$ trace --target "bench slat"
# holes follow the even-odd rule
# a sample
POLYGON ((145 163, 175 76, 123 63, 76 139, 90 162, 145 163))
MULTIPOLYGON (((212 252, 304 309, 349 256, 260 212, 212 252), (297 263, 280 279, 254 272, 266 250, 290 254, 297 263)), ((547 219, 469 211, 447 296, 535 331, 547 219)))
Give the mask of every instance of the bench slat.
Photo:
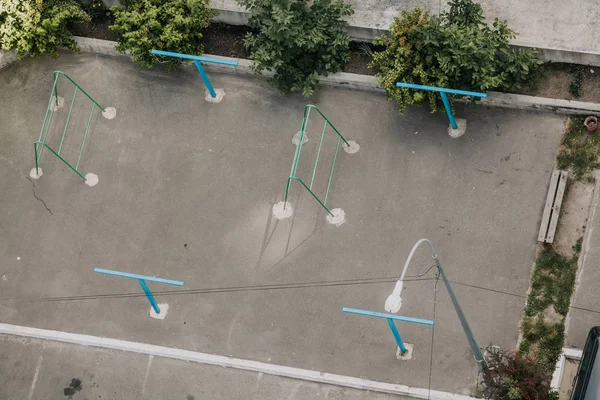
POLYGON ((549 189, 542 217, 538 239, 539 242, 545 242, 550 222, 552 212, 552 208, 556 194, 558 181, 560 175, 560 171, 555 169, 552 173, 549 189))

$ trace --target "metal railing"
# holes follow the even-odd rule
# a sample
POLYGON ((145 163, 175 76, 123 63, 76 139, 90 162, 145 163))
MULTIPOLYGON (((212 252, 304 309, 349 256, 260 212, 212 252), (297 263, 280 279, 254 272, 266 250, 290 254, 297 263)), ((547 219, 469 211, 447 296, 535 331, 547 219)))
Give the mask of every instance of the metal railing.
POLYGON ((38 140, 34 142, 34 149, 36 173, 39 175, 39 164, 44 148, 47 148, 80 177, 85 180, 87 180, 78 170, 91 122, 94 110, 96 107, 103 112, 106 110, 97 102, 71 78, 62 71, 54 71, 54 81, 43 123, 38 140), (86 126, 86 128, 76 163, 74 167, 60 155, 69 124, 76 97, 79 91, 83 93, 92 103, 90 114, 86 126), (58 93, 58 79, 61 75, 73 84, 75 88, 68 113, 58 149, 57 151, 47 144, 48 135, 54 113, 59 108, 58 93))
POLYGON ((286 207, 292 180, 296 180, 300 182, 323 208, 327 211, 329 215, 334 216, 326 204, 330 189, 333 174, 341 141, 347 146, 351 146, 348 142, 322 112, 315 105, 306 105, 304 109, 304 113, 298 142, 291 169, 287 182, 284 204, 284 209, 286 207), (310 115, 312 109, 316 110, 324 118, 324 123, 319 145, 317 151, 317 155, 311 177, 310 185, 307 185, 301 178, 297 176, 297 170, 310 115), (312 190, 318 165, 325 134, 328 125, 334 130, 338 137, 335 151, 324 199, 322 201, 312 190))

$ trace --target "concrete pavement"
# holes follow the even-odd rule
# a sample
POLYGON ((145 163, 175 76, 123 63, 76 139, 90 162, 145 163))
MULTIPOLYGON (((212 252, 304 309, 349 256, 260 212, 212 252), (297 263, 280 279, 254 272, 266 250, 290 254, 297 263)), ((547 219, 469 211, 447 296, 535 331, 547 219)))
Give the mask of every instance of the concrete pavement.
POLYGON ((9 336, 0 336, 0 374, 2 381, 0 388, 0 399, 7 400, 105 399, 150 400, 252 399, 263 400, 362 399, 391 400, 408 400, 403 397, 308 382, 227 368, 203 365, 165 358, 83 346, 9 336))
MULTIPOLYGON (((295 218, 276 222, 271 216, 271 206, 282 198, 295 148, 290 141, 300 125, 305 98, 279 95, 258 78, 211 74, 214 86, 226 90, 221 104, 205 103, 203 85, 193 68, 170 75, 137 67, 125 57, 62 54, 56 62, 48 58, 26 59, 1 70, 0 183, 0 277, 0 322, 144 342, 426 388, 433 348, 432 389, 468 394, 475 388, 476 366, 444 287, 439 287, 434 344, 430 327, 403 324, 398 327, 405 340, 416 345, 412 361, 397 361, 394 342, 385 322, 341 313, 342 306, 381 311, 411 246, 424 235, 433 241, 450 280, 469 285, 454 287, 481 347, 493 342, 509 349, 517 344, 518 326, 528 284, 541 212, 564 120, 554 115, 458 106, 457 115, 469 119, 468 134, 457 140, 448 138, 446 116, 412 108, 402 116, 379 94, 323 89, 312 100, 349 139, 357 140, 362 149, 354 155, 339 153, 328 205, 344 208, 348 221, 338 228, 326 223, 324 211, 296 184, 292 190, 295 218), (33 164, 33 144, 41 126, 55 68, 67 72, 104 106, 116 106, 118 116, 111 121, 95 116, 82 160, 83 173, 94 172, 101 182, 90 188, 47 151, 42 158, 43 177, 37 181, 27 179, 33 164), (136 282, 92 273, 95 266, 185 281, 187 293, 156 296, 171 307, 165 320, 151 320, 146 299, 116 297, 111 294, 140 293, 136 282), (303 287, 274 290, 231 289, 242 286, 309 282, 303 287), (388 282, 319 286, 322 282, 382 278, 388 282), (40 298, 89 295, 93 298, 52 301, 40 298), (220 289, 208 295, 190 290, 205 288, 220 289), (480 287, 504 291, 508 294, 487 291, 480 287)), ((406 284, 402 314, 419 318, 433 318, 433 275, 406 284)), ((90 104, 78 98, 65 145, 65 157, 76 155, 90 104)), ((308 177, 321 125, 314 120, 298 171, 308 177)), ((315 185, 322 190, 335 143, 327 136, 315 185)), ((423 249, 416 254, 408 275, 420 274, 432 264, 423 249)), ((57 124, 51 134, 55 144, 63 125, 57 124)), ((69 85, 60 86, 68 105, 69 85)), ((66 113, 58 112, 57 123, 66 113)))
POLYGON ((587 229, 583 247, 584 252, 580 262, 575 293, 573 297, 568 319, 565 346, 583 349, 590 329, 595 326, 600 326, 600 294, 598 290, 598 282, 600 282, 600 270, 598 262, 600 254, 600 175, 596 174, 596 184, 589 218, 586 223, 587 229))

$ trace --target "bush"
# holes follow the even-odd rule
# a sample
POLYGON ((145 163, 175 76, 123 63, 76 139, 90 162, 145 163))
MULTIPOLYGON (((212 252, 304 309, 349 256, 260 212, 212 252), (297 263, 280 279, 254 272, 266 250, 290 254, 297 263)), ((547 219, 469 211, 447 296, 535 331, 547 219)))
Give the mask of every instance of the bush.
POLYGON ((132 59, 141 65, 149 68, 159 61, 164 61, 168 72, 177 66, 182 64, 182 60, 170 57, 163 57, 152 55, 151 50, 155 49, 195 55, 203 54, 202 32, 209 24, 209 19, 217 13, 207 6, 207 0, 127 0, 125 9, 111 8, 116 21, 109 29, 121 34, 116 49, 121 52, 131 51, 132 59))
POLYGON ((253 68, 258 73, 266 69, 275 71, 275 75, 271 80, 272 85, 284 93, 300 92, 305 96, 313 95, 317 82, 317 76, 338 72, 350 57, 350 39, 345 30, 347 25, 343 18, 353 13, 352 7, 340 0, 245 0, 238 0, 239 4, 247 8, 250 12, 249 26, 256 31, 246 35, 245 46, 251 51, 250 58, 253 62, 253 68))
POLYGON ((17 57, 22 58, 26 53, 33 57, 47 52, 54 58, 58 57, 58 47, 64 47, 75 51, 79 50, 68 28, 70 22, 83 22, 88 20, 88 16, 74 0, 0 0, 2 7, 0 11, 0 48, 4 50, 16 49, 17 57))
POLYGON ((542 400, 558 400, 558 396, 557 392, 553 391, 550 385, 552 374, 539 366, 533 358, 521 356, 515 352, 505 352, 489 347, 486 352, 489 369, 485 377, 486 389, 485 394, 487 399, 510 400, 527 400, 531 399, 542 400))
POLYGON ((417 7, 410 11, 403 11, 390 27, 391 36, 381 36, 375 40, 374 45, 385 47, 383 51, 375 52, 370 67, 377 70, 378 83, 387 90, 388 98, 397 101, 401 112, 410 104, 420 104, 428 100, 433 113, 440 106, 439 94, 395 87, 396 82, 404 82, 425 85, 483 92, 491 90, 502 90, 513 89, 535 82, 537 74, 542 63, 536 59, 536 51, 532 49, 517 49, 509 47, 509 39, 516 37, 516 33, 508 28, 506 22, 496 19, 490 28, 485 22, 481 6, 471 0, 452 0, 449 4, 450 10, 437 16, 433 16, 417 7))

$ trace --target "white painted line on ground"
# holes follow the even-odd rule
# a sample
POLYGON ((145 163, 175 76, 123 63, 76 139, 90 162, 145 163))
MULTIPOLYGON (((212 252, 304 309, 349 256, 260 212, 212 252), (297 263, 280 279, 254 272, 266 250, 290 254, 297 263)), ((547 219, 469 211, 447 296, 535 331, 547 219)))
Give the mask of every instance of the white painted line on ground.
POLYGON ((146 370, 144 377, 142 388, 142 399, 145 395, 145 392, 148 379, 150 370, 154 356, 152 355, 149 356, 147 367, 146 370))
MULTIPOLYGON (((32 400, 40 370, 43 359, 43 355, 44 354, 40 354, 36 367, 32 382, 29 393, 28 398, 28 400, 32 400)), ((42 349, 42 353, 43 353, 43 347, 42 349)))
POLYGON ((62 342, 109 349, 119 350, 211 365, 244 370, 302 380, 391 394, 423 399, 440 400, 479 400, 473 397, 445 392, 412 387, 404 385, 388 383, 316 371, 235 358, 147 344, 80 334, 57 331, 0 323, 0 334, 10 335, 62 342))

